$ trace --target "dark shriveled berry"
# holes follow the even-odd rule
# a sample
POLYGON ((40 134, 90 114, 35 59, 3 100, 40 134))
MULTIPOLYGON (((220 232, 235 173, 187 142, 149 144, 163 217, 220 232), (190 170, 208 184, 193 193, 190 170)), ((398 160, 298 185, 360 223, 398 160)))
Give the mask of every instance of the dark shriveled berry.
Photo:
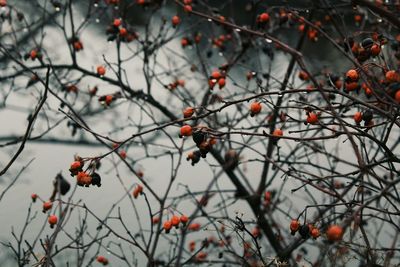
POLYGON ((299 230, 299 233, 303 239, 307 239, 310 235, 310 233, 309 226, 307 225, 302 225, 299 230))
POLYGON ((92 177, 91 184, 93 185, 97 185, 99 188, 101 185, 101 178, 99 174, 98 173, 94 173, 90 176, 92 177))
POLYGON ((200 131, 197 131, 192 134, 192 138, 193 140, 196 144, 198 146, 206 140, 206 135, 205 133, 200 131))
POLYGON ((371 121, 373 119, 373 115, 372 111, 368 110, 364 112, 363 111, 362 118, 363 120, 367 123, 371 121))

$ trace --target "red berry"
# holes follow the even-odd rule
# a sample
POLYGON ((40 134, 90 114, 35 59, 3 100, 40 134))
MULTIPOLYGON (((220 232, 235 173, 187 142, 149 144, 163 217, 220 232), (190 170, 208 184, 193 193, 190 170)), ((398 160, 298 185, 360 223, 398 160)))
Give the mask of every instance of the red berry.
POLYGON ((190 5, 185 5, 184 7, 184 11, 190 13, 188 12, 192 12, 192 6, 190 5))
POLYGON ((380 46, 378 44, 374 44, 373 46, 372 44, 371 50, 371 54, 372 56, 376 56, 380 54, 381 50, 380 46))
POLYGON ((292 233, 295 233, 300 228, 300 224, 298 220, 292 220, 290 224, 290 229, 292 233))
POLYGON ((97 74, 101 76, 105 75, 106 71, 105 67, 103 66, 98 66, 97 69, 97 74))
POLYGON ((183 111, 184 118, 188 118, 192 116, 194 113, 195 109, 192 107, 188 107, 184 110, 183 111))
POLYGON ((88 186, 91 184, 92 178, 90 175, 85 172, 78 172, 76 179, 77 177, 77 184, 83 186, 85 185, 88 186))
POLYGON ((108 265, 108 259, 103 256, 99 255, 100 256, 97 256, 96 260, 98 261, 96 262, 102 263, 104 265, 108 265))
POLYGON ((259 22, 264 23, 268 22, 269 20, 269 14, 264 12, 265 13, 263 13, 259 15, 259 22))
POLYGON ((50 215, 48 218, 48 223, 49 223, 51 228, 53 228, 56 223, 57 225, 58 219, 56 215, 50 215))
POLYGON ((171 231, 172 225, 171 221, 165 221, 163 225, 163 227, 167 234, 168 232, 169 234, 170 229, 171 231))
POLYGON ((354 120, 357 124, 361 122, 362 120, 362 113, 360 112, 356 112, 353 117, 354 120))
POLYGON ((187 223, 189 219, 186 215, 182 215, 180 218, 180 222, 183 224, 186 224, 187 223))
POLYGON ((180 131, 180 135, 183 136, 188 136, 192 135, 192 127, 189 125, 185 125, 181 127, 180 131))
POLYGON ((181 21, 180 17, 176 16, 173 16, 172 19, 172 23, 174 27, 178 25, 178 23, 179 25, 181 21))
POLYGON ((316 124, 318 121, 318 117, 314 112, 310 112, 307 117, 307 123, 312 124, 316 124))
POLYGON ((359 77, 358 72, 356 70, 352 69, 350 70, 346 73, 346 76, 349 80, 354 81, 358 81, 359 77))
POLYGON ((38 196, 36 193, 35 193, 31 194, 31 196, 32 202, 36 202, 36 200, 38 196))
POLYGON ((340 241, 342 239, 343 233, 343 228, 341 226, 337 225, 331 225, 328 229, 326 233, 328 241, 340 241))
POLYGON ((219 71, 213 71, 211 75, 212 79, 217 79, 218 81, 219 77, 220 79, 222 75, 221 74, 219 71))
POLYGON ((198 231, 200 229, 201 225, 198 223, 191 223, 190 225, 189 223, 188 230, 194 231, 198 231))
POLYGON ((394 70, 391 70, 386 72, 385 77, 387 81, 387 82, 392 83, 398 81, 400 79, 400 75, 394 70))
POLYGON ((32 49, 30 53, 30 57, 33 61, 34 60, 37 58, 37 51, 38 50, 34 49, 33 50, 32 49))
POLYGON ((273 135, 277 137, 283 136, 283 131, 279 128, 277 128, 273 131, 273 135))
POLYGON ((262 106, 260 102, 253 102, 250 106, 250 110, 251 116, 253 116, 260 113, 262 108, 262 106))
POLYGON ((313 227, 311 231, 311 236, 315 239, 319 237, 320 236, 320 232, 318 228, 313 227))
POLYGON ((0 7, 5 7, 7 4, 7 0, 0 0, 0 7))
POLYGON ((184 49, 189 43, 189 40, 185 37, 181 39, 181 44, 184 49))
POLYGON ((129 34, 128 33, 127 29, 122 27, 122 28, 119 29, 119 32, 120 36, 125 37, 129 34))
POLYGON ((104 101, 107 106, 109 106, 114 99, 113 95, 106 95, 104 101))
POLYGON ((305 81, 309 80, 309 76, 308 76, 307 72, 303 71, 300 71, 298 75, 298 76, 301 80, 305 81))
POLYGON ((113 24, 115 27, 119 27, 122 23, 122 20, 120 19, 114 19, 113 24))
POLYGON ((81 41, 75 41, 73 44, 74 49, 77 51, 79 51, 83 49, 83 45, 81 41))
POLYGON ((138 195, 142 193, 143 191, 143 187, 141 185, 137 185, 133 192, 133 195, 135 199, 139 196, 138 195))
POLYGON ((225 78, 220 78, 218 81, 219 88, 222 89, 225 85, 226 83, 225 78))
POLYGON ((180 222, 180 218, 178 216, 174 215, 171 219, 171 223, 173 226, 178 227, 178 226, 180 222))
POLYGON ((159 217, 153 217, 152 220, 152 224, 155 224, 159 223, 160 219, 159 217))
POLYGON ((395 95, 395 99, 397 103, 400 103, 400 90, 397 90, 396 94, 395 95))
POLYGON ((44 202, 43 205, 43 212, 45 212, 51 209, 53 205, 52 202, 48 201, 46 202, 44 202))

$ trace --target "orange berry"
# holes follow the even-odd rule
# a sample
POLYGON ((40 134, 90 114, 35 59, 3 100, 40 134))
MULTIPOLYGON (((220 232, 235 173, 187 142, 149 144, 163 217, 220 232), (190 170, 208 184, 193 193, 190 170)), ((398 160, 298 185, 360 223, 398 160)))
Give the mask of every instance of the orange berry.
POLYGON ((279 128, 277 128, 273 131, 273 135, 277 137, 283 136, 283 131, 279 128))
POLYGON ((171 219, 171 223, 173 226, 178 227, 178 226, 180 222, 180 218, 178 216, 174 215, 171 219))
POLYGON ((82 163, 79 161, 75 161, 70 165, 70 169, 73 170, 80 169, 82 167, 82 163))
POLYGON ((172 223, 169 221, 165 221, 163 225, 163 227, 167 234, 168 232, 169 234, 169 230, 170 231, 172 227, 172 223))
POLYGON ((178 23, 179 25, 181 21, 180 17, 176 16, 173 16, 172 19, 172 23, 174 27, 178 25, 178 23))
POLYGON ((264 12, 265 13, 263 13, 259 15, 259 22, 264 23, 268 22, 269 20, 269 14, 264 12))
POLYGON ((114 99, 113 95, 106 95, 104 101, 107 106, 109 106, 114 99))
POLYGON ((362 16, 358 14, 357 13, 354 17, 354 20, 358 23, 362 21, 362 16))
POLYGON ((311 231, 311 236, 315 239, 319 237, 320 236, 320 232, 318 228, 313 227, 311 231))
POLYGON ((113 24, 115 27, 119 27, 121 25, 122 21, 121 19, 114 19, 113 24))
POLYGON ((187 108, 183 110, 183 112, 184 118, 188 118, 192 116, 194 113, 195 109, 192 107, 187 107, 187 108))
POLYGON ((317 114, 313 113, 315 112, 310 112, 307 117, 307 123, 312 124, 316 124, 318 122, 318 118, 317 114))
POLYGON ((225 85, 226 83, 225 78, 220 78, 218 81, 219 88, 222 89, 225 85))
POLYGON ((200 229, 201 225, 198 223, 191 223, 190 225, 189 223, 188 230, 194 231, 198 231, 200 229))
POLYGON ((119 29, 119 32, 120 36, 124 37, 127 36, 128 32, 127 29, 122 27, 122 28, 119 29))
POLYGON ((37 55, 37 51, 38 50, 34 49, 33 50, 32 49, 30 53, 30 57, 32 60, 36 59, 37 55))
POLYGON ((397 90, 396 94, 395 92, 395 99, 397 103, 400 103, 400 90, 397 90))
POLYGON ((53 203, 49 201, 45 202, 43 204, 43 212, 45 212, 51 209, 53 205, 53 203))
POLYGON ((56 223, 57 225, 58 219, 56 215, 50 215, 48 218, 48 223, 49 223, 51 228, 53 228, 56 223))
POLYGON ((362 120, 362 113, 360 112, 356 112, 353 117, 354 120, 357 124, 361 122, 362 120))
POLYGON ((180 135, 183 136, 191 136, 192 134, 192 127, 189 125, 185 125, 181 127, 180 131, 180 135))
POLYGON ((180 218, 180 222, 183 224, 186 224, 189 220, 189 219, 186 215, 182 215, 180 218))
POLYGON ((300 224, 298 220, 292 220, 290 224, 290 229, 292 233, 295 233, 300 228, 300 224))
POLYGON ((251 114, 249 115, 253 116, 261 112, 262 106, 260 102, 253 102, 250 106, 250 112, 251 114))
POLYGON ((81 186, 89 186, 91 184, 92 178, 90 175, 85 172, 78 172, 77 177, 77 184, 81 186))
POLYGON ((212 79, 217 79, 221 78, 222 75, 221 74, 219 71, 213 71, 211 75, 212 79))
POLYGON ((141 185, 137 185, 133 192, 133 195, 135 199, 143 192, 143 187, 141 185))
POLYGON ((144 5, 145 4, 145 0, 138 0, 135 2, 139 5, 144 5))
POLYGON ((328 241, 340 241, 342 239, 343 233, 343 228, 341 226, 337 225, 331 225, 328 229, 326 233, 328 241))
POLYGON ((298 75, 298 76, 301 80, 305 81, 309 80, 309 76, 308 76, 307 72, 303 71, 300 71, 298 75))
POLYGON ((359 88, 359 84, 356 82, 346 82, 345 85, 345 89, 348 91, 353 91, 358 89, 359 88))
POLYGON ((391 70, 386 72, 385 77, 387 81, 387 82, 392 83, 398 81, 400 76, 395 70, 391 70))
POLYGON ((349 80, 353 81, 357 81, 359 78, 358 72, 356 70, 352 69, 350 70, 346 73, 346 76, 349 80))
POLYGON ((97 69, 97 74, 101 76, 105 75, 106 71, 105 67, 103 66, 98 66, 97 69))
POLYGON ((207 257, 207 253, 202 251, 200 251, 196 256, 196 260, 199 261, 204 261, 207 257))

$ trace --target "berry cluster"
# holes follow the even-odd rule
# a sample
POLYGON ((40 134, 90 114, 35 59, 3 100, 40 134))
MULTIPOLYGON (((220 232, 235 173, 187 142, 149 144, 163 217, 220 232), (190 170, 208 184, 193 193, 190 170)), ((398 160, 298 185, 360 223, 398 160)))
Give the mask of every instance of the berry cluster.
POLYGON ((71 176, 76 176, 77 183, 79 186, 83 186, 88 187, 91 185, 97 185, 99 188, 101 185, 101 178, 99 174, 95 172, 94 171, 94 170, 98 165, 91 164, 91 172, 84 171, 83 169, 84 165, 84 161, 79 157, 77 156, 75 161, 71 164, 69 171, 70 171, 71 176))
POLYGON ((180 216, 173 215, 171 219, 167 221, 164 222, 163 227, 166 233, 169 233, 173 226, 174 227, 177 229, 178 229, 180 224, 181 224, 184 226, 186 225, 189 220, 189 219, 187 216, 183 215, 179 217, 180 216))

